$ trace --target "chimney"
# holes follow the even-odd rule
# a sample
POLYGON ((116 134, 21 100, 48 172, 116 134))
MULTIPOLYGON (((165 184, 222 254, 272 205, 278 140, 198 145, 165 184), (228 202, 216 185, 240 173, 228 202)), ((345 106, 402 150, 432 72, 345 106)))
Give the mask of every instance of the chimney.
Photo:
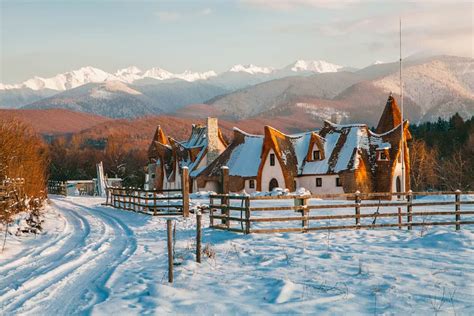
POLYGON ((208 165, 214 161, 219 155, 219 147, 218 124, 218 119, 209 117, 207 119, 207 142, 208 140, 207 149, 207 165, 208 165))

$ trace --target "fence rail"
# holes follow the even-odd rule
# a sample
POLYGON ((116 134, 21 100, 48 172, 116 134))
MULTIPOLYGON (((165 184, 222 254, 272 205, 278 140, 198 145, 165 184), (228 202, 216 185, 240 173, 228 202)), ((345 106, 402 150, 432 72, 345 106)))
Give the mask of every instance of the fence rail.
POLYGON ((463 199, 462 196, 473 195, 474 191, 410 192, 399 193, 361 193, 294 196, 273 196, 253 197, 245 195, 215 194, 210 196, 210 227, 247 234, 255 233, 305 232, 323 230, 350 229, 364 229, 390 227, 394 227, 411 229, 418 226, 454 225, 457 231, 464 225, 474 225, 474 207, 461 210, 461 206, 474 205, 474 201, 463 199), (417 202, 413 199, 418 196, 438 196, 441 195, 454 196, 450 201, 425 201, 417 202), (339 201, 311 204, 313 199, 338 198, 347 201, 339 201), (381 201, 393 196, 404 197, 402 201, 381 201), (379 197, 379 202, 374 201, 373 197, 379 197), (353 213, 348 213, 348 209, 353 209, 353 213), (436 206, 441 210, 432 210, 436 206))
POLYGON ((66 187, 66 182, 62 181, 58 181, 50 180, 48 182, 48 194, 54 194, 67 196, 66 187))
POLYGON ((176 189, 149 190, 134 188, 125 188, 109 187, 106 189, 107 195, 105 205, 111 206, 115 208, 155 216, 162 216, 181 215, 185 217, 189 217, 189 174, 187 168, 182 168, 182 188, 176 189))

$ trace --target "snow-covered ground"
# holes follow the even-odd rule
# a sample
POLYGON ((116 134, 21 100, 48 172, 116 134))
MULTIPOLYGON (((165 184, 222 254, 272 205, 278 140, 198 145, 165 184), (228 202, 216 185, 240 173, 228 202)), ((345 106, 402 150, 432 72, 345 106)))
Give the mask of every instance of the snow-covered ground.
POLYGON ((45 233, 38 236, 8 237, 6 252, 0 254, 0 314, 64 315, 75 314, 272 314, 276 313, 349 314, 448 314, 465 315, 474 313, 474 227, 465 225, 457 233, 452 226, 429 228, 422 232, 419 227, 412 231, 393 229, 259 235, 246 235, 209 229, 206 215, 202 241, 215 255, 211 257, 204 256, 201 265, 194 262, 195 217, 177 219, 175 281, 172 285, 167 282, 166 232, 164 219, 123 211, 101 206, 103 199, 79 197, 71 198, 52 196, 45 215, 45 233))

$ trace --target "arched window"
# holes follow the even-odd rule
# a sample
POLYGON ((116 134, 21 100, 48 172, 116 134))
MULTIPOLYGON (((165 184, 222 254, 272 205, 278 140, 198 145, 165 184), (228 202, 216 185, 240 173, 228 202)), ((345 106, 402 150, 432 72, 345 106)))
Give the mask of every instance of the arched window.
POLYGON ((396 192, 401 192, 401 180, 399 176, 397 176, 396 181, 396 192))
POLYGON ((273 189, 279 187, 279 185, 277 179, 273 178, 270 180, 269 187, 269 191, 273 191, 273 189))

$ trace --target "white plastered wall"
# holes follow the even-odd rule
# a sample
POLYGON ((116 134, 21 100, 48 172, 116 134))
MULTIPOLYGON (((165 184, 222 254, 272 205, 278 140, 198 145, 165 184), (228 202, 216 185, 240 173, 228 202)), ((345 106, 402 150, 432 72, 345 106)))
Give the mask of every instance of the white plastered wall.
POLYGON ((275 165, 273 166, 270 165, 270 154, 275 154, 273 149, 268 152, 262 171, 261 182, 261 187, 262 191, 269 191, 269 185, 271 178, 275 178, 278 182, 279 187, 286 188, 283 174, 281 166, 278 159, 276 155, 275 156, 275 165))
POLYGON ((298 188, 302 187, 308 190, 313 194, 337 194, 344 193, 343 187, 341 185, 340 187, 336 186, 336 179, 340 176, 336 175, 313 175, 311 176, 302 176, 297 178, 297 184, 298 188), (316 184, 316 178, 322 178, 322 186, 317 188, 316 184))

